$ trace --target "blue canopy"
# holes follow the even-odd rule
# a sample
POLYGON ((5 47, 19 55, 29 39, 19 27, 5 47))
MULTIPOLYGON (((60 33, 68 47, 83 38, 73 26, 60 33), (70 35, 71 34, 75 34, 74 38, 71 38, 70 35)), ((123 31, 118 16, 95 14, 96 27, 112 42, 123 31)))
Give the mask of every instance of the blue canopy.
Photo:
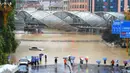
POLYGON ((99 64, 102 62, 99 60, 95 61, 99 64))
POLYGON ((70 56, 71 60, 75 60, 75 57, 74 56, 70 56))
POLYGON ((104 56, 103 60, 107 60, 106 56, 105 58, 104 56))

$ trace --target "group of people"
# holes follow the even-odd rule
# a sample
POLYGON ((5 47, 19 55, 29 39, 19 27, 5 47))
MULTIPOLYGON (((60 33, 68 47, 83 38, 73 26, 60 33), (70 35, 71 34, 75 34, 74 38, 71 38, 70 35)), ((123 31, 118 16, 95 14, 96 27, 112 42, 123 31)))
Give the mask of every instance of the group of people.
MULTIPOLYGON (((31 63, 32 67, 34 64, 35 66, 40 64, 42 62, 42 58, 43 54, 39 54, 39 56, 32 56, 31 63)), ((72 67, 74 64, 75 57, 73 56, 69 56, 65 58, 64 59, 64 65, 67 65, 67 62, 71 64, 72 67)), ((87 65, 88 63, 88 57, 84 58, 80 57, 80 65, 84 64, 83 61, 84 63, 84 59, 87 65)), ((115 66, 113 65, 119 66, 119 60, 111 60, 111 66, 115 66)), ((58 61, 58 57, 55 57, 54 61, 55 63, 56 65, 58 61)), ((47 62, 47 55, 44 55, 45 59, 45 65, 47 62)), ((104 65, 105 63, 106 65, 107 58, 103 58, 104 65)), ((97 62, 99 68, 101 61, 99 60, 95 61, 97 62)), ((126 65, 127 67, 128 61, 123 61, 125 67, 126 65)))
MULTIPOLYGON (((119 64, 119 60, 111 60, 111 66, 114 67, 112 66, 117 66, 118 68, 119 64)), ((128 65, 128 61, 123 61, 125 67, 126 66, 128 65)), ((98 63, 98 68, 100 65, 101 61, 99 60, 95 61, 98 63)), ((103 59, 104 64, 106 64, 107 59, 103 59)))
MULTIPOLYGON (((74 64, 75 57, 73 56, 69 56, 66 58, 64 58, 64 65, 68 64, 67 63, 67 61, 69 61, 72 67, 74 64)), ((80 58, 80 64, 83 64, 84 59, 82 58, 80 58)), ((86 64, 88 63, 88 57, 85 58, 86 64)))
MULTIPOLYGON (((44 55, 39 54, 39 56, 32 56, 31 59, 31 65, 34 66, 35 64, 35 66, 40 64, 42 61, 42 56, 44 55)), ((47 62, 47 55, 45 55, 45 65, 47 62)))

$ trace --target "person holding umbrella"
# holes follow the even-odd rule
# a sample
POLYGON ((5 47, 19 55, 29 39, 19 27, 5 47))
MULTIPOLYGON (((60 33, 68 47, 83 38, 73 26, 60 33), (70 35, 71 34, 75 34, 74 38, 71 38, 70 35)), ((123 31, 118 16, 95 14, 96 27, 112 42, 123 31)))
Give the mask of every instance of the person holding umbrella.
POLYGON ((75 58, 74 56, 70 56, 70 60, 71 66, 73 66, 75 58))
POLYGON ((98 63, 98 67, 100 67, 100 65, 101 61, 99 60, 95 61, 98 63))
POLYGON ((67 59, 64 59, 64 64, 66 67, 67 63, 67 59))
POLYGON ((71 64, 71 58, 69 54, 68 59, 68 60, 71 64))
POLYGON ((119 60, 115 60, 116 65, 118 68, 119 64, 119 60))
POLYGON ((56 56, 54 62, 55 60, 55 64, 57 64, 58 59, 57 61, 58 56, 57 58, 56 56))
POLYGON ((111 62, 112 67, 113 67, 115 62, 114 61, 113 59, 111 62))
POLYGON ((126 65, 127 67, 128 62, 127 61, 123 61, 125 67, 126 65))
POLYGON ((87 65, 88 63, 88 55, 85 59, 86 63, 87 65))
POLYGON ((106 64, 107 58, 105 57, 103 58, 104 64, 106 64))
POLYGON ((40 62, 41 64, 42 61, 42 56, 45 55, 41 53, 39 54, 40 62))
POLYGON ((82 66, 83 62, 83 57, 80 57, 80 63, 82 66))
POLYGON ((68 65, 67 64, 67 57, 63 57, 64 61, 64 66, 68 65))

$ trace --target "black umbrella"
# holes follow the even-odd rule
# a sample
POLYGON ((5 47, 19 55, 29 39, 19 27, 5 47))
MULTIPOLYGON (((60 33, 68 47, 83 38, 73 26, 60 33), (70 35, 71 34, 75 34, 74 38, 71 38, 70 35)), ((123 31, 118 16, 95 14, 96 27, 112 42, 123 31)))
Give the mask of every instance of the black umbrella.
POLYGON ((55 57, 53 58, 57 58, 59 57, 55 57))
POLYGON ((63 59, 67 59, 69 57, 63 57, 63 59))
POLYGON ((45 54, 42 53, 38 55, 42 56, 45 54))

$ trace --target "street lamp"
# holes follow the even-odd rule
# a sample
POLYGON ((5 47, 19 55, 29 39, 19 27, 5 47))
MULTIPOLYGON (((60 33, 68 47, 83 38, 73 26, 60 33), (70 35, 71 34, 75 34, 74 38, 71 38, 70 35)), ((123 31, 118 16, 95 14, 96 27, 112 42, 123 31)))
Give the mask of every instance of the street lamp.
POLYGON ((11 2, 9 3, 5 2, 7 1, 5 0, 4 4, 3 2, 2 4, 0 0, 0 11, 4 12, 3 13, 4 19, 4 27, 7 27, 7 18, 8 14, 13 8, 12 7, 12 3, 11 2))

